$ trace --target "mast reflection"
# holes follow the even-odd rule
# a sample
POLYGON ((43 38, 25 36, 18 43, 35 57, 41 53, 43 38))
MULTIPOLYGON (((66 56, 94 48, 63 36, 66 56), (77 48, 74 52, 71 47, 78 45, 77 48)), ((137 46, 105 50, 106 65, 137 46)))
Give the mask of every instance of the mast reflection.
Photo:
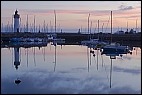
POLYGON ((89 71, 89 50, 87 45, 87 56, 88 68, 88 73, 89 71))
POLYGON ((56 50, 57 42, 55 41, 54 40, 52 45, 54 46, 54 64, 55 62, 54 67, 54 73, 56 69, 56 50))
POLYGON ((119 54, 113 53, 108 53, 104 55, 109 56, 110 56, 110 62, 111 60, 110 65, 110 77, 109 84, 110 82, 109 86, 111 89, 112 85, 112 73, 113 65, 112 67, 113 61, 114 60, 116 60, 116 56, 119 56, 119 54))
POLYGON ((114 51, 108 52, 110 51, 105 51, 105 53, 102 49, 101 54, 101 55, 105 54, 106 56, 110 56, 110 62, 111 60, 110 67, 110 81, 108 82, 110 82, 109 86, 111 89, 112 85, 112 73, 113 69, 112 71, 113 68, 112 63, 113 65, 113 60, 116 60, 116 57, 119 56, 122 58, 123 54, 128 54, 125 52, 114 52, 116 51, 112 52, 114 51))
POLYGON ((57 45, 60 45, 62 50, 62 45, 66 43, 65 42, 63 39, 55 39, 52 41, 52 45, 54 46, 54 64, 55 62, 54 67, 54 73, 56 69, 57 59, 57 45))

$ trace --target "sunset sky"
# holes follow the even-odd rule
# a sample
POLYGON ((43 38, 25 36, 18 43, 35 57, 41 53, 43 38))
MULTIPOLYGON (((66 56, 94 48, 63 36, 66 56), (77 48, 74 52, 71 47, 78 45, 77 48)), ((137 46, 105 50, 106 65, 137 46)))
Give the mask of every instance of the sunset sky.
MULTIPOLYGON (((100 20, 100 28, 104 22, 104 27, 107 27, 107 24, 110 18, 110 14, 112 10, 113 14, 113 27, 116 28, 121 27, 119 28, 127 27, 127 21, 128 23, 128 27, 131 28, 136 28, 136 19, 137 21, 137 27, 140 28, 141 28, 141 1, 1 1, 1 25, 2 23, 5 25, 12 22, 12 16, 14 13, 16 9, 17 9, 20 15, 22 25, 26 24, 26 19, 28 14, 29 20, 29 24, 33 24, 34 17, 35 15, 36 21, 36 26, 40 26, 39 25, 43 26, 44 21, 44 19, 46 24, 54 26, 54 10, 56 11, 57 19, 57 27, 75 29, 77 29, 81 27, 83 28, 87 28, 87 21, 89 13, 90 13, 90 23, 92 20, 92 28, 95 28, 97 24, 97 21, 100 20)), ((110 23, 108 26, 110 27, 110 23)))

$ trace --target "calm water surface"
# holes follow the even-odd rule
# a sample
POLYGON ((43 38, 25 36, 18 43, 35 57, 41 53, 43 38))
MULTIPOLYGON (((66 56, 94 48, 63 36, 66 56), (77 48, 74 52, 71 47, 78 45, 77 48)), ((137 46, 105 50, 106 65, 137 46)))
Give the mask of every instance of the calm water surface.
POLYGON ((35 94, 50 93, 74 93, 72 94, 81 93, 87 94, 90 93, 95 93, 93 94, 101 93, 105 94, 114 93, 134 93, 136 94, 141 93, 141 49, 139 48, 133 51, 132 55, 128 54, 124 54, 122 57, 118 56, 114 59, 111 60, 110 57, 111 56, 101 55, 100 51, 95 50, 96 57, 89 53, 91 51, 86 46, 74 45, 67 45, 59 46, 61 45, 54 46, 49 43, 46 47, 37 48, 39 47, 23 48, 24 47, 16 48, 1 48, 1 92, 5 94, 10 94, 31 93, 35 94), (17 59, 14 49, 16 52, 19 48, 19 61, 20 63, 16 68, 14 63, 17 59), (15 81, 17 79, 21 81, 19 84, 16 84, 15 81))

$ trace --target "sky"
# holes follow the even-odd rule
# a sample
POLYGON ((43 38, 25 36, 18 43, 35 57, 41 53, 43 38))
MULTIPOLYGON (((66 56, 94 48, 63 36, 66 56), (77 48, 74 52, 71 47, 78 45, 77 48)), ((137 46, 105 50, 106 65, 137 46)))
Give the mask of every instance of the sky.
POLYGON ((92 28, 96 29, 98 20, 100 21, 100 27, 110 27, 110 20, 111 10, 113 14, 113 28, 126 28, 128 22, 128 28, 136 28, 136 20, 137 22, 137 28, 141 28, 141 1, 1 1, 1 24, 6 25, 12 23, 12 16, 13 16, 16 9, 17 9, 19 14, 20 14, 21 20, 21 26, 26 25, 27 14, 28 16, 28 24, 32 26, 34 22, 34 17, 35 15, 36 22, 36 26, 41 26, 41 28, 44 24, 44 20, 47 26, 51 26, 53 27, 55 26, 54 19, 55 21, 54 9, 56 13, 56 26, 60 28, 76 29, 81 28, 87 28, 88 24, 88 16, 90 13, 90 26, 92 21, 92 28))

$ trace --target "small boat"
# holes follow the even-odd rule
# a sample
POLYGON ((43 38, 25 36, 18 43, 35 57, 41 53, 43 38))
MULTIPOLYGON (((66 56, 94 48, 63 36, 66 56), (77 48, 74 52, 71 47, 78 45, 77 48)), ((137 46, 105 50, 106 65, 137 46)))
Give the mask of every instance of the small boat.
POLYGON ((21 38, 21 42, 26 42, 26 39, 25 38, 21 38))
POLYGON ((22 41, 22 38, 12 38, 11 37, 10 42, 18 42, 22 41))
POLYGON ((37 42, 41 42, 44 41, 40 38, 35 38, 34 41, 37 42))
POLYGON ((81 41, 82 46, 83 45, 96 45, 98 43, 99 39, 89 39, 91 40, 87 40, 81 41))
POLYGON ((34 42, 34 38, 30 38, 31 42, 34 42))
POLYGON ((58 44, 62 44, 65 43, 65 39, 57 38, 55 39, 53 39, 52 42, 53 42, 52 45, 58 44))
POLYGON ((52 41, 53 40, 53 36, 49 35, 48 38, 49 41, 52 41))
POLYGON ((31 42, 34 41, 30 38, 26 38, 27 43, 28 42, 31 42))
POLYGON ((102 53, 115 53, 122 54, 126 54, 130 52, 130 48, 127 46, 121 46, 121 45, 117 43, 118 44, 112 43, 109 45, 105 45, 107 46, 102 47, 102 51, 103 49, 102 53))
POLYGON ((65 41, 65 39, 60 38, 57 38, 53 39, 53 41, 65 41))

